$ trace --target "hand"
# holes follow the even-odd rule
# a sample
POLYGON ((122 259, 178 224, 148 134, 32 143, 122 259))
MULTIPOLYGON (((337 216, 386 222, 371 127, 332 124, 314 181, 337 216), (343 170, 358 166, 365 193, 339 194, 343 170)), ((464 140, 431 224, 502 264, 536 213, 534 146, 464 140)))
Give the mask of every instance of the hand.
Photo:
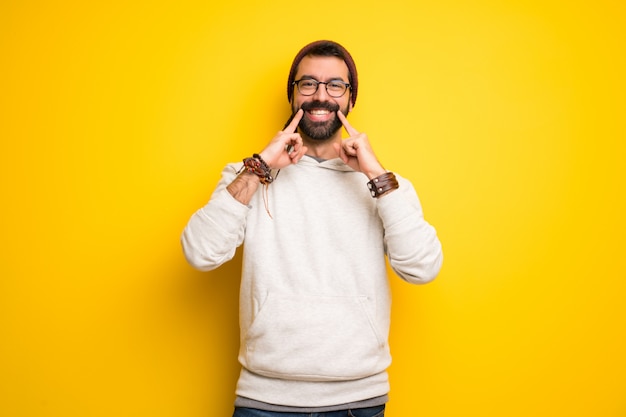
POLYGON ((303 145, 303 141, 301 135, 295 131, 304 113, 302 109, 298 109, 292 120, 287 127, 280 131, 275 136, 260 154, 264 161, 273 169, 281 169, 291 164, 295 164, 303 157, 307 150, 307 147, 303 145))
POLYGON ((351 126, 341 111, 336 112, 345 129, 350 136, 342 141, 341 145, 337 145, 337 150, 341 159, 354 170, 364 173, 370 179, 374 178, 387 172, 378 161, 369 142, 367 135, 359 132, 351 126))

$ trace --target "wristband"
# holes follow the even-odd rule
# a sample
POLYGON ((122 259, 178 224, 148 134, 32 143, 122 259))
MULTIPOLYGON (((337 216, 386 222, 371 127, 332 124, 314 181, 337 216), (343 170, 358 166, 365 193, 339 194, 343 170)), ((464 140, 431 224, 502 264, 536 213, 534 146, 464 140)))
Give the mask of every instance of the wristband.
POLYGON ((395 176, 392 172, 388 172, 374 178, 367 183, 367 185, 373 198, 378 198, 389 191, 399 188, 399 185, 395 176))
POLYGON ((274 181, 274 177, 271 174, 271 170, 270 168, 260 155, 255 153, 254 156, 243 159, 243 166, 239 172, 243 171, 244 169, 253 174, 259 177, 260 181, 264 188, 263 199, 266 211, 271 219, 272 217, 269 210, 268 199, 268 186, 274 181))
POLYGON ((243 159, 244 167, 247 171, 256 175, 260 178, 261 183, 264 185, 268 185, 274 181, 274 177, 271 175, 271 170, 265 161, 261 157, 259 154, 252 154, 254 156, 243 159))

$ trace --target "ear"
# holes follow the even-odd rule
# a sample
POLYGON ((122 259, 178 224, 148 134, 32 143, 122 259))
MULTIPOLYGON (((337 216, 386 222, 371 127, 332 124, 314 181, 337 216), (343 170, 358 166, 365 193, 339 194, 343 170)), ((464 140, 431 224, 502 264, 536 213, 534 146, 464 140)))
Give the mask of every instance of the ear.
POLYGON ((350 98, 349 105, 349 112, 351 112, 353 108, 353 104, 351 99, 350 98))

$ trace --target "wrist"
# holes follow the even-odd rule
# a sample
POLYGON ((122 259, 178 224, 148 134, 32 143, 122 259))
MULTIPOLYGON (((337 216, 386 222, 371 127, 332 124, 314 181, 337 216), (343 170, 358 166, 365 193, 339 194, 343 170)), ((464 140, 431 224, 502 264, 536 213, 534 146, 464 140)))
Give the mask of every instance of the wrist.
POLYGON ((382 166, 378 169, 372 170, 367 172, 366 175, 367 176, 369 180, 373 180, 375 178, 385 174, 387 172, 382 166))
POLYGON ((271 169, 268 162, 265 162, 270 160, 265 150, 263 150, 257 154, 253 154, 261 160, 271 169))
POLYGON ((257 176, 261 183, 265 185, 268 185, 274 181, 274 177, 272 175, 271 170, 269 166, 265 161, 260 154, 253 154, 253 157, 243 158, 243 165, 241 169, 249 174, 257 176))
POLYGON ((367 170, 363 170, 364 174, 365 173, 369 180, 371 180, 375 178, 385 174, 387 171, 380 163, 377 159, 374 159, 369 165, 367 170))
POLYGON ((373 198, 379 198, 396 189, 399 188, 399 184, 395 176, 392 172, 385 172, 383 174, 373 178, 367 183, 367 185, 373 198))
POLYGON ((253 181, 255 182, 254 190, 258 187, 258 180, 264 187, 264 191, 263 198, 266 211, 271 219, 272 217, 269 210, 267 197, 268 187, 274 180, 269 166, 260 154, 253 154, 253 157, 243 158, 243 165, 241 169, 241 173, 247 175, 255 176, 256 179, 246 178, 246 180, 253 181))
POLYGON ((239 177, 241 177, 246 180, 252 182, 260 183, 260 177, 254 173, 250 171, 244 166, 239 173, 239 177))

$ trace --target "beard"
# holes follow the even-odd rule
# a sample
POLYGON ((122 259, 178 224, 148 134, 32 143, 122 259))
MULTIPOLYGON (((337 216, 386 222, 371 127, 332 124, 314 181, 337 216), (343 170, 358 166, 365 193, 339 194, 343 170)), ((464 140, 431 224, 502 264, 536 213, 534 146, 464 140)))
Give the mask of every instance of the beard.
MULTIPOLYGON (((304 116, 299 123, 299 127, 303 134, 314 140, 323 141, 332 137, 342 126, 341 120, 337 117, 336 113, 341 107, 335 103, 316 101, 308 102, 302 104, 301 108, 305 111, 315 108, 318 109, 325 109, 333 113, 334 117, 330 120, 323 122, 314 122, 309 120, 304 116)), ((346 116, 348 112, 348 106, 341 111, 346 116)), ((297 111, 298 109, 292 106, 293 116, 297 111)))

